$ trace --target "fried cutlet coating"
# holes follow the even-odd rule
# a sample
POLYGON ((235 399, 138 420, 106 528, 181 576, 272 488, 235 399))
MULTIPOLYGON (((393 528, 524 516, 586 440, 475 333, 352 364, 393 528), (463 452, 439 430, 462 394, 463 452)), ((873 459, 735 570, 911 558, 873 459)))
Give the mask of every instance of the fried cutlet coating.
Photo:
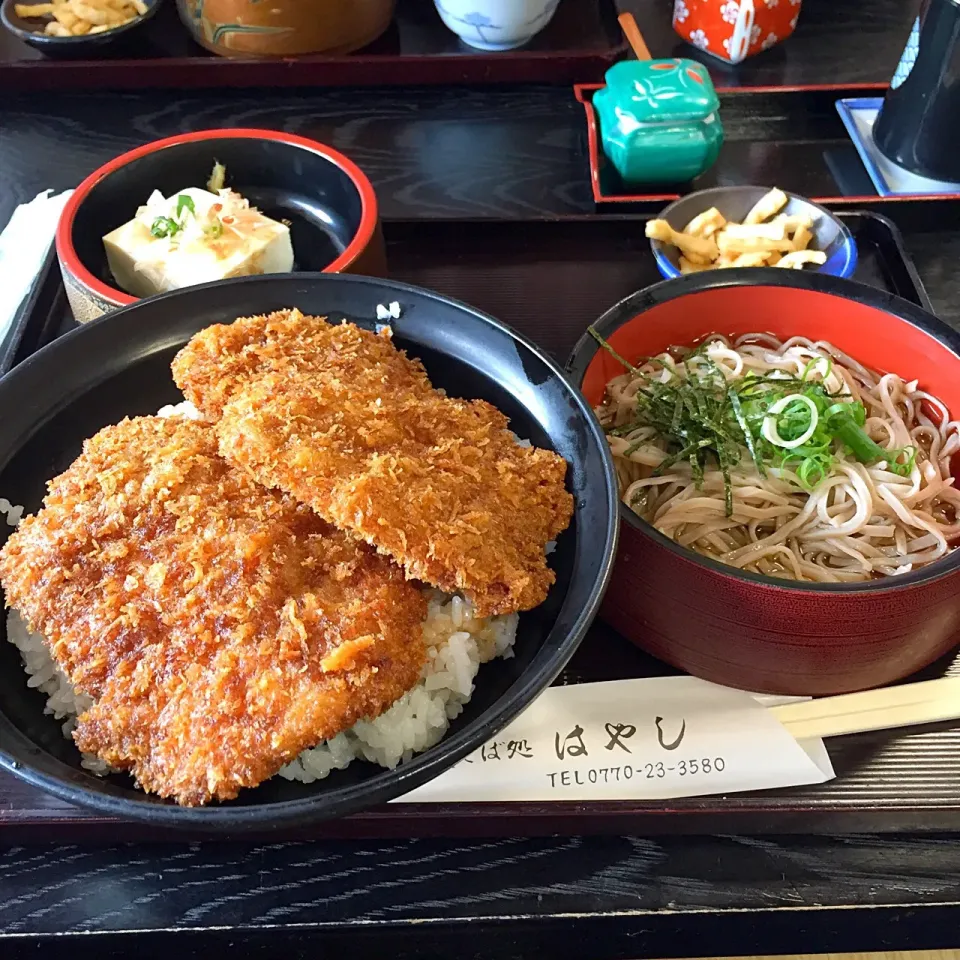
POLYGON ((566 461, 550 451, 521 446, 509 431, 507 418, 486 402, 451 399, 431 386, 421 365, 393 347, 387 331, 378 335, 349 324, 327 324, 324 319, 287 311, 206 329, 193 338, 173 361, 174 378, 189 400, 217 424, 221 454, 245 468, 262 484, 286 491, 331 522, 394 558, 412 576, 451 592, 461 590, 472 599, 480 617, 529 609, 542 602, 555 578, 545 561, 545 545, 569 525, 574 501, 564 487, 566 461))
POLYGON ((50 644, 54 657, 78 689, 95 697, 95 706, 80 716, 74 738, 82 751, 95 753, 113 767, 131 770, 143 788, 190 806, 232 797, 270 777, 302 751, 368 717, 375 717, 417 683, 426 656, 421 633, 427 602, 395 565, 338 531, 288 495, 266 490, 220 457, 211 427, 180 418, 144 417, 110 426, 85 443, 82 455, 51 484, 41 512, 23 521, 0 552, 0 575, 7 599, 50 644))
POLYGON ((421 362, 396 349, 388 334, 375 335, 350 324, 329 324, 322 318, 308 317, 295 310, 282 310, 269 315, 242 319, 233 323, 212 325, 198 332, 176 356, 172 364, 173 378, 189 400, 210 419, 220 419, 225 405, 252 382, 271 374, 321 374, 325 380, 361 396, 410 392, 425 397, 434 392, 421 362))

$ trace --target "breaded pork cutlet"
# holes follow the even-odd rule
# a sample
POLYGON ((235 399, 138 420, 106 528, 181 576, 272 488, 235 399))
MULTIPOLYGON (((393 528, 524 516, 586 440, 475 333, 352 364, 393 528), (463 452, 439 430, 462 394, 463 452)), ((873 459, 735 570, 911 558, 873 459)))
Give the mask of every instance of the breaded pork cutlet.
POLYGON ((421 364, 393 347, 388 330, 377 335, 350 324, 328 324, 324 319, 285 311, 208 328, 195 336, 173 361, 174 378, 185 394, 217 427, 221 452, 267 486, 286 491, 336 525, 394 558, 412 576, 451 592, 462 590, 473 602, 480 617, 529 609, 542 602, 555 578, 545 561, 545 545, 569 525, 573 503, 564 485, 566 462, 553 452, 521 446, 509 431, 507 419, 487 402, 452 399, 432 387, 421 364))
POLYGON ((218 455, 216 438, 210 427, 181 418, 144 417, 110 426, 85 443, 81 456, 53 482, 40 513, 24 520, 0 552, 0 575, 8 604, 17 608, 31 627, 47 637, 54 657, 77 689, 95 698, 94 706, 80 716, 74 736, 79 748, 134 774, 144 789, 192 806, 230 798, 270 777, 303 750, 381 712, 417 683, 425 658, 422 630, 427 602, 393 563, 338 531, 288 495, 266 490, 218 455))

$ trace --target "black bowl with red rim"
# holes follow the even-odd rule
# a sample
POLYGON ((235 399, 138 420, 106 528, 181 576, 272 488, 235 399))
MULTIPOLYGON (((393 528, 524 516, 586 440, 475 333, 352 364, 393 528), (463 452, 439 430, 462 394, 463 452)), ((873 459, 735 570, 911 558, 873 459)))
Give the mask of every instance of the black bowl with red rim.
POLYGON ((148 143, 115 158, 93 172, 79 185, 64 209, 56 235, 56 249, 70 305, 78 322, 86 322, 138 299, 118 287, 108 267, 102 237, 132 218, 155 189, 168 196, 188 187, 205 187, 216 161, 226 168, 226 185, 242 195, 267 216, 290 223, 296 271, 384 275, 386 271, 384 247, 374 189, 365 175, 350 159, 321 143, 291 134, 259 129, 226 129, 194 132, 148 143))
MULTIPOLYGON (((476 675, 473 693, 441 741, 392 769, 358 761, 310 784, 273 777, 235 800, 203 807, 180 807, 138 790, 127 775, 96 776, 82 767, 80 753, 63 731, 63 723, 44 711, 46 694, 28 685, 18 651, 0 615, 0 776, 7 772, 68 802, 85 805, 104 815, 197 831, 228 834, 296 827, 384 803, 432 779, 497 735, 555 679, 576 650, 597 610, 610 575, 618 529, 616 479, 605 437, 585 400, 546 354, 504 324, 468 306, 423 289, 373 278, 314 274, 241 278, 203 285, 144 300, 64 335, 0 379, 0 492, 32 513, 40 506, 48 480, 62 472, 80 452, 84 441, 106 425, 183 400, 169 373, 172 356, 198 331, 217 323, 291 307, 376 329, 377 305, 397 302, 401 315, 391 321, 395 344, 422 362, 432 382, 453 396, 488 402, 508 416, 513 430, 539 447, 555 450, 569 462, 565 480, 575 503, 572 524, 558 536, 548 563, 557 578, 543 603, 520 614, 513 656, 486 663, 476 675)), ((0 520, 0 545, 12 529, 0 520)))

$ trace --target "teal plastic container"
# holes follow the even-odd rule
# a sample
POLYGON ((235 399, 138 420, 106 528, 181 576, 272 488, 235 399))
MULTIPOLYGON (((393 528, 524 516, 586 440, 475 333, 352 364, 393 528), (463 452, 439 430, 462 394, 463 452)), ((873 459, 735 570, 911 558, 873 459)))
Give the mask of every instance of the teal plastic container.
POLYGON ((678 58, 669 60, 621 61, 606 72, 606 86, 594 95, 593 102, 599 121, 603 151, 627 184, 673 184, 691 180, 709 169, 717 159, 723 140, 723 130, 719 115, 719 99, 707 70, 692 60, 678 58))

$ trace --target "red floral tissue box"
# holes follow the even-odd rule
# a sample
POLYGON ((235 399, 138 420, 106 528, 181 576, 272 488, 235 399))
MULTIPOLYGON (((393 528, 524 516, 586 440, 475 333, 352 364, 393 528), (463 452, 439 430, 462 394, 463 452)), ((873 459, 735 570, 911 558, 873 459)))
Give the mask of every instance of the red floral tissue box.
POLYGON ((679 35, 693 45, 728 62, 739 63, 747 57, 768 49, 790 36, 796 27, 802 0, 675 0, 673 19, 673 27, 679 35))

